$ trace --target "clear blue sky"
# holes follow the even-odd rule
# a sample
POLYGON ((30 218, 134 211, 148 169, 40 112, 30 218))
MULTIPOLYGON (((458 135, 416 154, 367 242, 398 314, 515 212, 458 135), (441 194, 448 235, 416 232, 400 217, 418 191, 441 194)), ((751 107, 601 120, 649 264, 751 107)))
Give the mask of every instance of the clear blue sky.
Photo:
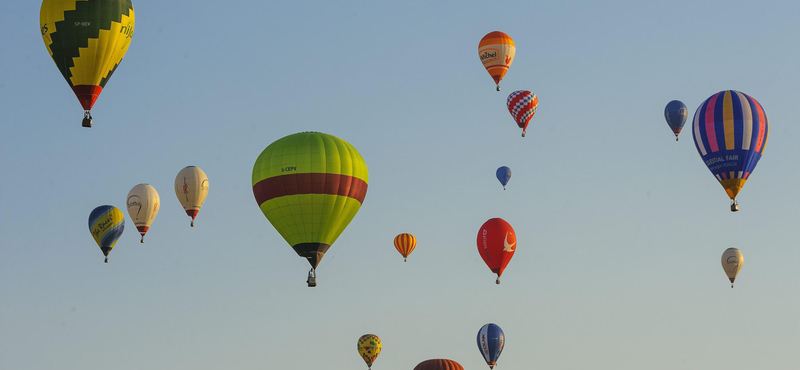
POLYGON ((480 326, 493 321, 504 329, 508 342, 499 363, 501 369, 795 370, 800 346, 797 191, 800 130, 797 125, 798 2, 709 1, 507 2, 392 2, 163 1, 135 0, 137 23, 130 50, 93 109, 95 128, 80 128, 81 108, 48 56, 38 31, 38 1, 0 1, 0 174, 0 369, 137 369, 365 369, 355 347, 362 333, 379 334, 385 346, 373 369, 408 370, 427 358, 453 358, 469 369, 485 368, 474 339, 480 326), (362 209, 322 262, 317 289, 305 288, 306 261, 297 256, 261 214, 250 189, 251 168, 260 151, 279 137, 310 129, 340 136, 358 148, 370 168, 370 187, 362 209), (691 114, 705 98, 723 89, 738 89, 758 99, 770 117, 770 141, 762 161, 739 197, 741 212, 730 213, 727 196, 697 155, 688 130, 676 144, 663 118, 663 106, 673 98, 686 102, 691 114), (130 220, 107 265, 86 228, 89 211, 104 203, 123 208, 127 191, 140 181, 152 184, 161 194, 162 208, 142 246, 130 220), (504 217, 518 233, 518 250, 498 286, 475 249, 479 225, 491 217, 504 217), (477 57, 477 43, 484 34, 500 29, 515 39, 518 54, 498 93, 477 57), (173 193, 174 176, 186 165, 199 165, 210 177, 210 193, 193 229, 173 193), (504 107, 507 93, 528 88, 540 96, 539 108, 524 140, 504 107), (746 260, 735 289, 730 289, 718 258, 730 246, 741 248, 746 260), (415 233, 420 243, 406 264, 392 246, 392 237, 401 232, 415 233), (505 192, 493 175, 501 164, 512 168, 513 176, 505 192))

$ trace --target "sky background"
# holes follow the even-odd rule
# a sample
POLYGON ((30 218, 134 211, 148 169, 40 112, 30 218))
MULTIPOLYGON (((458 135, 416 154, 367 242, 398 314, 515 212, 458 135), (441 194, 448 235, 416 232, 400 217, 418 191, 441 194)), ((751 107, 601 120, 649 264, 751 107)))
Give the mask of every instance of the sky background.
POLYGON ((796 126, 800 3, 792 1, 674 1, 669 4, 642 1, 480 2, 441 1, 325 2, 135 0, 136 28, 130 49, 93 109, 94 128, 81 129, 82 108, 48 55, 38 30, 38 1, 0 1, 0 174, 0 370, 168 369, 363 369, 355 344, 361 334, 376 333, 384 344, 374 370, 408 370, 428 358, 454 358, 467 369, 486 368, 474 340, 479 327, 493 321, 506 331, 506 347, 498 363, 500 369, 702 369, 707 370, 798 369, 800 347, 797 190, 800 129, 796 126), (370 186, 362 208, 318 268, 319 286, 311 290, 304 285, 309 264, 290 248, 261 213, 251 191, 252 164, 265 147, 285 135, 310 130, 330 133, 351 142, 368 162, 370 186), (686 103, 691 117, 702 100, 723 89, 741 90, 761 102, 770 119, 770 140, 762 161, 738 198, 742 211, 731 214, 726 194, 701 161, 687 129, 676 143, 662 116, 665 104, 676 98, 686 103), (87 229, 88 213, 102 203, 124 208, 127 191, 141 181, 154 185, 163 205, 142 245, 130 219, 107 264, 87 229), (499 285, 476 251, 476 234, 483 221, 501 216, 517 230, 518 248, 499 285), (476 54, 479 39, 492 30, 506 31, 516 42, 517 56, 498 93, 476 54), (188 164, 201 167, 211 180, 208 197, 193 229, 172 190, 176 173, 188 164), (532 89, 541 102, 524 139, 506 109, 506 95, 518 89, 532 89), (746 262, 732 290, 720 265, 720 253, 731 246, 741 248, 746 262), (394 235, 413 232, 419 243, 407 264, 391 245, 394 235), (506 192, 493 175, 502 164, 514 172, 506 192))

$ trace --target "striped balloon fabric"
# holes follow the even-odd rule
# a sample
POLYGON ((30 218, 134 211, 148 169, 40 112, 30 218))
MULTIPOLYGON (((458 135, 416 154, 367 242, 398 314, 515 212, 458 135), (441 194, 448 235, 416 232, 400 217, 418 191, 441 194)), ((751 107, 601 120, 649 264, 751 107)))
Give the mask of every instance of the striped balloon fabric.
POLYGON ((503 79, 514 59, 515 55, 515 45, 511 37, 504 33, 499 31, 493 31, 484 36, 479 43, 478 49, 479 57, 485 68, 497 85, 497 91, 500 91, 499 83, 503 79))
POLYGON ((751 175, 762 155, 766 146, 768 137, 768 119, 762 106, 753 98, 739 91, 727 90, 713 95, 701 104, 695 114, 693 122, 693 135, 697 150, 706 165, 723 187, 731 200, 735 203, 735 198, 751 175))
POLYGON ((535 113, 538 106, 538 99, 536 95, 530 91, 526 90, 519 90, 511 93, 507 99, 507 107, 510 113, 519 127, 523 129, 522 137, 526 137, 526 130, 532 117, 535 113))
POLYGON ((394 240, 394 245, 398 252, 404 257, 404 261, 407 261, 407 258, 416 247, 416 238, 411 234, 407 233, 403 233, 396 236, 394 240))
POLYGON ((453 360, 445 359, 430 359, 422 362, 415 366, 414 370, 464 370, 464 368, 457 362, 453 360))

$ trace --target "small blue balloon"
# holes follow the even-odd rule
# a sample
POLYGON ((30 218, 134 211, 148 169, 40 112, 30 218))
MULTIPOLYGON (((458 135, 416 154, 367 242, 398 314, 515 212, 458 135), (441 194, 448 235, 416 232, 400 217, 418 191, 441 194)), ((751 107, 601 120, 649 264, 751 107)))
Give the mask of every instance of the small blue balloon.
POLYGON ((498 179, 505 189, 505 187, 509 181, 511 177, 511 171, 509 167, 504 166, 497 168, 496 175, 497 179, 498 179))
POLYGON ((676 100, 674 100, 669 102, 665 108, 664 114, 667 122, 669 126, 672 130, 677 139, 678 135, 680 132, 686 121, 688 113, 687 108, 683 102, 676 100))

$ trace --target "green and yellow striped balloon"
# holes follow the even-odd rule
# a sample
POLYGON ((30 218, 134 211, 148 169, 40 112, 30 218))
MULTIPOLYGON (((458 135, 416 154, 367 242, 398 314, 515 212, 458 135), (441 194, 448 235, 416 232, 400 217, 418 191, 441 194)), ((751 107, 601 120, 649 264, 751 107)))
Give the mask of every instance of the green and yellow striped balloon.
POLYGON ((368 185, 368 171, 365 161, 356 149, 345 141, 329 134, 314 132, 303 132, 284 137, 269 145, 260 155, 254 165, 252 177, 253 192, 261 210, 268 220, 301 257, 307 258, 312 268, 316 268, 323 256, 354 217, 364 200, 368 185))
POLYGON ((44 0, 41 5, 40 18, 40 27, 43 40, 52 59, 80 102, 88 117, 93 105, 109 79, 120 63, 130 44, 134 30, 135 16, 131 0, 44 0))

